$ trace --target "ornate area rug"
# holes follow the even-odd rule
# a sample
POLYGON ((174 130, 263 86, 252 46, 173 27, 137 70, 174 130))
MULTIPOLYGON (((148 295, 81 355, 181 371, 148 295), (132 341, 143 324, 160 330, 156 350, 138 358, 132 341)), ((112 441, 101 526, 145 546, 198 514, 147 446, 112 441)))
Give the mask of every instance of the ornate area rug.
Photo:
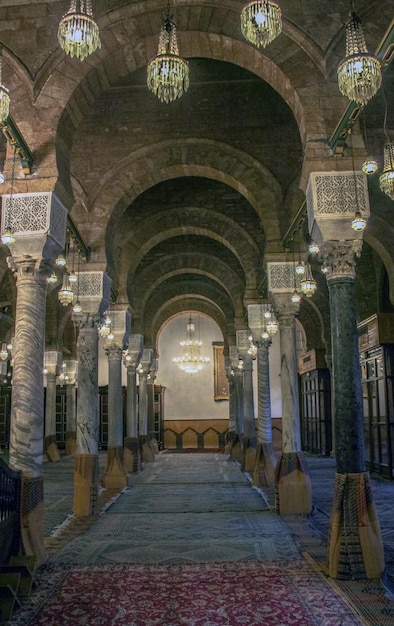
POLYGON ((56 564, 47 565, 38 572, 38 587, 12 620, 13 626, 81 626, 85 625, 116 626, 257 626, 358 626, 366 623, 357 619, 349 606, 311 564, 301 560, 281 564, 277 562, 265 563, 258 562, 188 565, 149 566, 137 565, 63 566, 56 564))

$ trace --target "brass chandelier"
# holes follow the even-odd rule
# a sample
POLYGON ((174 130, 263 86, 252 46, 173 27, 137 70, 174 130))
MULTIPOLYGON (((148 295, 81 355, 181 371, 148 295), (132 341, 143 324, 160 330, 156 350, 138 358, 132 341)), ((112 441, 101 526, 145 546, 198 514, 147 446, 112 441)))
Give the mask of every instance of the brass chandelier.
POLYGON ((161 102, 171 102, 182 96, 187 90, 189 86, 189 65, 187 61, 178 55, 179 53, 176 30, 176 26, 169 14, 169 5, 167 8, 167 15, 162 24, 159 38, 158 53, 149 63, 147 67, 147 85, 150 91, 156 95, 161 102))
POLYGON ((82 61, 96 50, 101 47, 101 44, 98 25, 93 16, 91 0, 71 0, 69 9, 66 14, 62 17, 58 27, 58 39, 60 46, 69 56, 78 58, 82 61))
POLYGON ((339 65, 337 71, 339 89, 342 94, 361 105, 366 105, 371 98, 375 95, 381 86, 382 78, 381 65, 379 60, 375 55, 368 53, 365 41, 362 25, 358 16, 352 11, 351 11, 349 20, 346 25, 346 55, 339 65))
POLYGON ((186 339, 180 342, 180 346, 182 347, 182 352, 181 356, 175 357, 173 359, 173 363, 177 365, 181 370, 191 374, 201 371, 205 365, 209 363, 210 359, 201 355, 201 348, 202 342, 195 338, 195 325, 193 324, 190 316, 189 321, 187 324, 186 339))
POLYGON ((241 14, 241 31, 245 38, 251 43, 257 47, 265 47, 270 43, 281 33, 282 29, 281 9, 277 3, 271 0, 261 0, 247 3, 243 8, 241 14))

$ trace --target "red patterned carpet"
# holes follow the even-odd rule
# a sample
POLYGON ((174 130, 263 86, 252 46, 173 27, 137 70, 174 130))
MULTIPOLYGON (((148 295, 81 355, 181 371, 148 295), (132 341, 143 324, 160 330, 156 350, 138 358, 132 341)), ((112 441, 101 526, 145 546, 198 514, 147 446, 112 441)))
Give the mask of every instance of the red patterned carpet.
POLYGON ((112 626, 274 626, 357 626, 363 624, 311 563, 296 560, 281 564, 256 562, 190 565, 143 566, 137 565, 117 565, 65 567, 60 565, 49 565, 40 572, 37 589, 17 613, 12 621, 13 625, 78 626, 89 625, 112 626))

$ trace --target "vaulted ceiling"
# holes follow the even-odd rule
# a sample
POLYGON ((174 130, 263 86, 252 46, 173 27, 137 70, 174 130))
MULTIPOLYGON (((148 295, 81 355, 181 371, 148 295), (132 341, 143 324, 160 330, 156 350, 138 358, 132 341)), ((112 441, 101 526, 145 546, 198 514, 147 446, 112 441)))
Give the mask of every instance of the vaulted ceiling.
MULTIPOLYGON (((280 0, 284 31, 265 49, 258 50, 244 39, 239 26, 243 0, 177 0, 169 4, 177 26, 180 53, 190 63, 190 88, 175 103, 163 104, 146 87, 146 65, 157 52, 158 34, 168 3, 156 0, 97 0, 91 4, 99 26, 102 47, 82 63, 67 56, 59 47, 56 34, 59 21, 70 5, 62 0, 42 1, 2 0, 0 8, 0 43, 3 47, 3 82, 11 90, 11 113, 35 158, 31 175, 17 170, 16 191, 54 191, 64 203, 91 253, 88 266, 108 271, 118 303, 129 304, 133 314, 133 332, 144 333, 146 345, 153 347, 162 323, 178 312, 195 309, 213 317, 222 329, 225 343, 233 343, 235 329, 245 327, 246 304, 259 301, 265 294, 264 253, 283 253, 289 244, 287 235, 305 199, 305 186, 308 172, 321 169, 349 169, 370 151, 382 162, 385 114, 387 132, 394 131, 394 74, 389 53, 385 59, 383 89, 359 115, 353 131, 353 160, 348 149, 336 153, 329 141, 350 104, 337 90, 336 68, 344 53, 344 28, 349 10, 349 1, 280 0)), ((360 264, 359 297, 360 317, 392 306, 387 293, 393 286, 393 202, 381 193, 376 178, 370 181, 372 215, 360 264)), ((312 266, 319 283, 319 293, 302 304, 300 318, 306 328, 309 347, 323 347, 329 340, 328 300, 325 280, 315 259, 312 266)), ((378 50, 389 33, 393 44, 393 0, 357 0, 354 7, 362 21, 369 50, 378 50)), ((2 141, 0 155, 7 177, 3 193, 9 188, 11 153, 2 141)), ((292 249, 306 245, 301 235, 307 235, 305 222, 292 249)))

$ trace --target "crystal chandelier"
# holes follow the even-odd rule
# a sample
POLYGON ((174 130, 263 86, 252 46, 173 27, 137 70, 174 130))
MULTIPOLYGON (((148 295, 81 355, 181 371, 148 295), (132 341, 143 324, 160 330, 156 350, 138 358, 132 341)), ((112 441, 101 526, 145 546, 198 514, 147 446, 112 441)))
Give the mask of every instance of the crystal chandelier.
POLYGON ((384 147, 384 164, 383 171, 379 178, 379 182, 381 190, 386 194, 394 201, 394 143, 387 143, 384 147))
POLYGON ((69 281, 68 273, 66 271, 63 276, 62 286, 59 291, 58 298, 62 305, 66 306, 72 303, 74 296, 73 292, 70 286, 69 281))
POLYGON ((7 88, 2 84, 2 56, 0 52, 0 121, 3 122, 8 118, 10 109, 10 101, 9 92, 7 88))
POLYGON ((189 65, 187 61, 179 56, 179 52, 176 31, 176 25, 169 15, 169 6, 167 12, 167 16, 162 25, 159 40, 158 51, 157 56, 150 60, 147 69, 147 87, 158 97, 161 102, 171 102, 180 97, 186 92, 189 86, 189 65))
POLYGON ((375 55, 368 53, 365 41, 362 25, 358 16, 351 11, 349 20, 346 25, 346 55, 339 65, 337 70, 339 90, 343 95, 347 96, 350 100, 362 105, 366 105, 371 98, 376 94, 380 87, 382 80, 381 64, 379 60, 375 55))
POLYGON ((58 29, 58 39, 60 46, 69 56, 78 58, 82 61, 96 50, 101 47, 98 25, 93 16, 91 0, 71 0, 68 12, 64 15, 60 21, 58 29))
POLYGON ((263 0, 259 1, 253 1, 246 4, 243 8, 241 14, 241 30, 243 35, 249 42, 258 47, 265 47, 270 43, 281 33, 282 29, 281 9, 277 3, 271 0, 263 0))
POLYGON ((189 321, 187 324, 186 339, 180 342, 180 346, 182 347, 182 355, 178 357, 173 357, 173 363, 177 365, 181 370, 191 374, 199 372, 210 361, 209 357, 202 356, 200 350, 202 343, 201 341, 195 338, 195 327, 191 320, 191 315, 189 321))
POLYGON ((317 281, 313 278, 310 265, 308 262, 305 267, 305 273, 304 278, 301 279, 301 289, 303 293, 306 297, 312 297, 315 292, 317 288, 317 281))

